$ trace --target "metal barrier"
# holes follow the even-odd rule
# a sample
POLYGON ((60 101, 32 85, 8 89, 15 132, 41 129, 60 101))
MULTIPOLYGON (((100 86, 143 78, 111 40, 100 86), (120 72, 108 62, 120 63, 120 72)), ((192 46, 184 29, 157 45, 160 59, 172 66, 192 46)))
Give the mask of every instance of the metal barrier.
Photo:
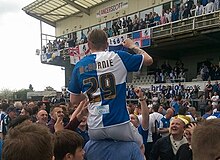
POLYGON ((200 30, 205 30, 210 29, 208 30, 218 27, 220 27, 220 11, 216 11, 208 14, 205 14, 188 18, 176 21, 161 25, 153 27, 152 28, 152 39, 155 39, 169 37, 176 35, 179 35, 189 33, 193 33, 193 31, 200 30))

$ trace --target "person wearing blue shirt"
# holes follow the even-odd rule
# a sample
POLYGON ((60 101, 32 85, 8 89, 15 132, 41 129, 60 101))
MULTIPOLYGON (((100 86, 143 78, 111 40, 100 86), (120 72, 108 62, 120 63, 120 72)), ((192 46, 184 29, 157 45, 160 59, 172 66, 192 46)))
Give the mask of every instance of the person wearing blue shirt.
POLYGON ((101 140, 97 141, 91 140, 87 142, 84 148, 85 152, 85 160, 144 160, 144 157, 142 153, 141 155, 141 151, 140 148, 137 143, 133 142, 118 141, 110 140, 101 140))

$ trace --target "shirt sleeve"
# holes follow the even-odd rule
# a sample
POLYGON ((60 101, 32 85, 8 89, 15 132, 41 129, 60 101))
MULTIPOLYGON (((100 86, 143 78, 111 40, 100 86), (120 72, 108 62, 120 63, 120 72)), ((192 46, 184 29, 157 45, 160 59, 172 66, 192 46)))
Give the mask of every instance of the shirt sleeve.
POLYGON ((69 129, 73 131, 76 131, 77 128, 80 123, 76 117, 68 123, 64 128, 67 129, 69 129))
POLYGON ((143 55, 137 54, 131 54, 127 52, 123 51, 119 51, 115 52, 117 53, 123 62, 123 63, 125 66, 128 72, 136 72, 140 70, 143 64, 143 59, 144 59, 143 55))
POLYGON ((68 88, 68 92, 72 93, 73 94, 80 94, 81 92, 81 88, 79 82, 79 77, 78 79, 79 74, 78 67, 75 66, 75 68, 73 70, 70 81, 68 88))

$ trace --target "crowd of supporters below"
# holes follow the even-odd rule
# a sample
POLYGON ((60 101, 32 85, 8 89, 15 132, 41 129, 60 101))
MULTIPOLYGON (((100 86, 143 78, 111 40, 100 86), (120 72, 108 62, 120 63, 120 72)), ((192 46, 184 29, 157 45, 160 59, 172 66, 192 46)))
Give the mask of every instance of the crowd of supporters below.
MULTIPOLYGON (((219 103, 220 85, 217 80, 213 85, 209 80, 206 86, 204 92, 200 92, 196 85, 191 90, 183 88, 185 87, 180 82, 180 86, 178 90, 176 90, 171 86, 165 87, 159 92, 150 92, 142 88, 144 90, 149 111, 149 127, 145 145, 146 153, 145 152, 146 159, 150 159, 151 152, 153 152, 154 144, 158 141, 155 137, 152 127, 156 127, 154 121, 157 120, 158 124, 157 129, 159 133, 159 139, 170 134, 168 129, 172 119, 173 118, 178 115, 184 116, 187 121, 196 123, 208 119, 220 118, 220 107, 219 103)), ((80 112, 77 106, 73 106, 63 97, 61 98, 56 98, 45 101, 31 101, 17 102, 2 100, 0 105, 1 113, 0 111, 1 125, 0 132, 2 141, 11 127, 12 128, 27 119, 34 123, 40 124, 46 126, 53 133, 56 131, 54 126, 57 121, 58 117, 62 117, 63 124, 66 129, 70 129, 75 131, 82 136, 84 140, 84 144, 89 141, 89 137, 87 125, 87 116, 80 112)), ((141 109, 132 87, 129 87, 127 91, 127 96, 128 102, 127 106, 129 113, 137 117, 137 121, 141 116, 141 109)))

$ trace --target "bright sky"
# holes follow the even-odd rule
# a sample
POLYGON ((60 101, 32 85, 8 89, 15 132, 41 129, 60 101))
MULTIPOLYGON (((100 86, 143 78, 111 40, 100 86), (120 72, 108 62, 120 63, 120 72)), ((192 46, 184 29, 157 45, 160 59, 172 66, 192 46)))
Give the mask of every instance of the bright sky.
MULTIPOLYGON (((0 48, 1 46, 0 55, 0 90, 4 89, 17 90, 23 89, 27 89, 31 83, 35 91, 40 91, 44 90, 48 86, 52 86, 56 91, 61 91, 61 87, 65 86, 64 70, 61 70, 61 67, 43 64, 41 64, 40 60, 40 56, 35 55, 36 49, 40 49, 40 21, 26 14, 22 9, 24 7, 33 2, 35 0, 0 0, 0 48)), ((45 33, 54 35, 55 32, 53 28, 47 25, 43 25, 43 33, 45 33)))

